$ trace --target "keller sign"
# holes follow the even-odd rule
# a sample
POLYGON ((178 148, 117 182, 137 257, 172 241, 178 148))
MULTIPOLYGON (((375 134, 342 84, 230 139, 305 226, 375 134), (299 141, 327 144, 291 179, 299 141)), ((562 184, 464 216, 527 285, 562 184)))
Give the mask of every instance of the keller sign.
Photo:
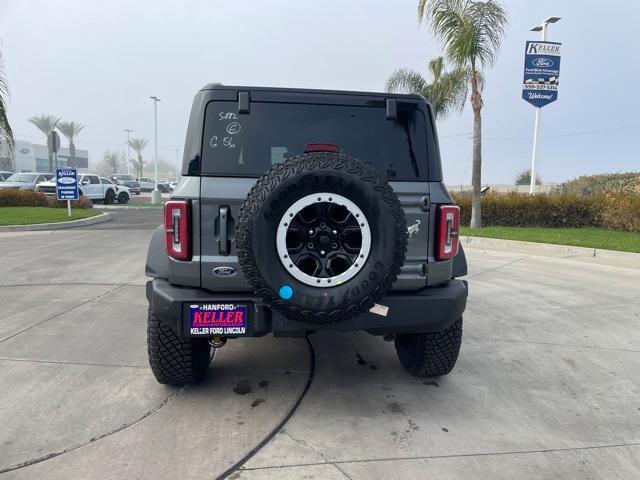
POLYGON ((79 194, 77 172, 76 168, 56 168, 56 194, 58 200, 79 200, 79 194))
POLYGON ((522 98, 534 106, 540 108, 548 104, 557 100, 558 96, 561 44, 556 42, 536 41, 527 41, 525 51, 523 88, 522 93, 522 98))

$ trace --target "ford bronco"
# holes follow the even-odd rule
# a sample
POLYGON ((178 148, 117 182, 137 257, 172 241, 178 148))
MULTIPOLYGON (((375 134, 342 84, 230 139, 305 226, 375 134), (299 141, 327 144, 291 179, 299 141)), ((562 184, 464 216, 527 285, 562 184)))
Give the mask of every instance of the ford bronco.
POLYGON ((152 235, 147 258, 148 356, 155 379, 164 384, 189 384, 203 379, 214 351, 233 339, 266 335, 299 336, 321 329, 344 331, 362 330, 394 342, 399 359, 410 375, 441 376, 451 372, 459 353, 467 293, 465 256, 458 239, 459 212, 444 186, 433 113, 430 104, 421 95, 411 95, 210 85, 196 93, 186 136, 181 180, 164 207, 164 223, 152 235))

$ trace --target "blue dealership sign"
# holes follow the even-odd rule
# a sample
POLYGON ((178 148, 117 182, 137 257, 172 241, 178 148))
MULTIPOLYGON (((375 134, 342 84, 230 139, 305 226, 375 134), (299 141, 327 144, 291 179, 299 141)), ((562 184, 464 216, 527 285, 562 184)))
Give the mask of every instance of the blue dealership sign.
POLYGON ((74 168, 56 168, 56 192, 58 200, 79 200, 79 192, 77 178, 77 170, 74 168))
POLYGON ((534 106, 539 108, 557 100, 558 96, 560 61, 560 52, 561 44, 556 42, 536 41, 527 41, 525 50, 524 71, 522 98, 534 106))

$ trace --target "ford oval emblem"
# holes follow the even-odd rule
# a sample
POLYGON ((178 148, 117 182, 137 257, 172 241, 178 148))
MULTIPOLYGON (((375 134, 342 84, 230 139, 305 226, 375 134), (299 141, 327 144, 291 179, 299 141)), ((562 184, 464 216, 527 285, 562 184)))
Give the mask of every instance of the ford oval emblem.
POLYGON ((66 185, 70 185, 76 183, 76 182, 75 178, 71 177, 60 177, 62 178, 58 178, 58 183, 66 185))
POLYGON ((30 153, 30 150, 28 148, 23 146, 19 148, 19 152, 24 155, 26 155, 30 153))
POLYGON ((552 67, 554 64, 553 60, 550 59, 545 57, 541 57, 543 58, 538 58, 533 60, 532 63, 535 67, 552 67))
POLYGON ((213 268, 213 270, 212 271, 214 275, 221 277, 230 277, 236 275, 237 271, 234 267, 228 266, 220 266, 213 268))

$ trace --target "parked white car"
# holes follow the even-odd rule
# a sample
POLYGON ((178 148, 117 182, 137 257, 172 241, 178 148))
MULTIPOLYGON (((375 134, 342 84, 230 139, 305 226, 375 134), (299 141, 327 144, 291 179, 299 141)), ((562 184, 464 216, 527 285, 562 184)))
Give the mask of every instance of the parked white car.
POLYGON ((6 178, 4 181, 0 182, 0 189, 30 190, 34 190, 37 186, 50 180, 55 176, 50 173, 32 173, 15 173, 6 178))
MULTIPOLYGON (((106 178, 91 174, 81 174, 78 178, 78 184, 81 196, 84 196, 95 202, 103 202, 106 204, 113 204, 117 199, 119 191, 116 185, 106 178)), ((53 181, 43 182, 38 185, 36 190, 51 195, 56 195, 56 184, 55 179, 53 181)))

